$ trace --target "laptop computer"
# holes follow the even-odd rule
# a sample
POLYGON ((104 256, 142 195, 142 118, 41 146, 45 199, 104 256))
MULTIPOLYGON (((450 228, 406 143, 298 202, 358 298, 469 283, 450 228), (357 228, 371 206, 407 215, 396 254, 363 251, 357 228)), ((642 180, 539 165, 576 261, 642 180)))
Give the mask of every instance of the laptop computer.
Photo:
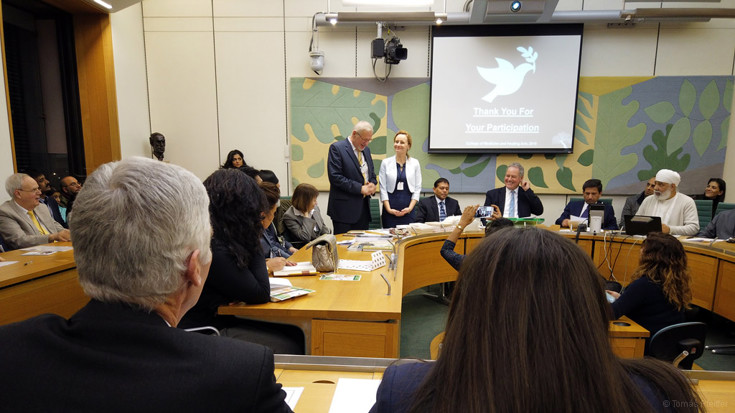
POLYGON ((625 233, 628 235, 646 235, 651 232, 662 232, 662 226, 661 217, 655 216, 631 215, 624 215, 625 225, 625 233))

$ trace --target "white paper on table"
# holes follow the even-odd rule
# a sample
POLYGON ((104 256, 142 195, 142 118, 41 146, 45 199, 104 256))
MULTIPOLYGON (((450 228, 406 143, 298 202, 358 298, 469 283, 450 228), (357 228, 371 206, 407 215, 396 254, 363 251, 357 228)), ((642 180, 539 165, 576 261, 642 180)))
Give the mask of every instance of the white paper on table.
MULTIPOLYGON (((46 255, 57 252, 62 252, 71 250, 74 248, 71 246, 36 246, 32 247, 23 248, 21 249, 25 251, 36 252, 44 253, 42 254, 36 254, 39 255, 46 255)), ((22 254, 25 255, 35 255, 33 254, 22 254)))
POLYGON ((724 241, 726 240, 717 239, 707 238, 697 237, 699 238, 694 237, 693 238, 681 239, 681 241, 686 242, 708 242, 712 243, 724 241))
POLYGON ((0 262, 0 267, 6 266, 18 263, 18 261, 4 261, 0 262))
POLYGON ((337 384, 330 408, 329 413, 352 413, 369 412, 370 408, 375 404, 376 398, 376 393, 381 380, 367 379, 362 379, 340 378, 337 384))
POLYGON ((295 410, 295 408, 302 393, 303 393, 304 387, 281 387, 286 393, 285 401, 291 409, 291 410, 295 410))

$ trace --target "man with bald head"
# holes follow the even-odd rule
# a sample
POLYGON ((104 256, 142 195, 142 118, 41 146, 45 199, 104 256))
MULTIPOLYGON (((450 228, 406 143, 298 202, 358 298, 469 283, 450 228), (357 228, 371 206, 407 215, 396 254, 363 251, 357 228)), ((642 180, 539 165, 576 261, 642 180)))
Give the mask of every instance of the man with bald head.
POLYGON ((70 241, 70 232, 52 218, 48 208, 40 203, 41 191, 36 180, 26 174, 18 173, 6 178, 6 190, 11 199, 0 205, 0 235, 8 247, 12 249, 24 248, 57 241, 70 241))
POLYGON ((330 189, 327 212, 333 222, 335 234, 344 233, 350 230, 364 230, 368 229, 371 218, 369 202, 371 196, 375 194, 377 182, 373 163, 368 145, 372 139, 373 129, 367 121, 361 121, 356 123, 350 136, 346 139, 332 143, 329 148, 328 161, 328 175, 330 183, 330 189))
POLYGON ((74 200, 79 192, 82 188, 82 186, 75 177, 71 176, 66 176, 60 180, 61 186, 61 200, 59 204, 67 209, 67 215, 72 209, 74 200))
POLYGON ((661 217, 662 225, 662 232, 674 235, 695 235, 700 229, 696 206, 694 200, 688 196, 677 191, 681 178, 677 172, 667 169, 660 169, 656 175, 654 185, 654 194, 644 199, 639 208, 636 215, 661 217))

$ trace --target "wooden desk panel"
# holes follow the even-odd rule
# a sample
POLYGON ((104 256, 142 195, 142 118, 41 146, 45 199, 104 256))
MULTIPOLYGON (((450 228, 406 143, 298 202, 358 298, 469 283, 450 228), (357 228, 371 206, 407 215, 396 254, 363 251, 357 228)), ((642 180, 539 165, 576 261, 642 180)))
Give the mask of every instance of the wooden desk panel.
MULTIPOLYGON (((72 251, 58 252, 54 254, 45 256, 24 256, 25 250, 15 250, 1 254, 6 261, 18 261, 18 263, 0 268, 0 325, 20 321, 42 314, 50 313, 68 317, 72 315, 87 303, 89 299, 84 293, 79 283, 72 251)), ((55 243, 54 246, 70 246, 70 243, 55 243)))
MULTIPOLYGON (((447 235, 442 235, 426 237, 419 240, 406 240, 406 245, 402 247, 399 257, 398 268, 403 277, 403 285, 402 296, 419 288, 443 282, 456 281, 457 271, 441 257, 440 252, 447 235)), ((461 254, 465 254, 465 238, 460 238, 456 244, 455 251, 461 254)), ((466 240, 474 243, 476 238, 466 240)))
POLYGON ((735 263, 726 261, 721 261, 719 267, 716 290, 713 309, 714 312, 735 322, 735 263))

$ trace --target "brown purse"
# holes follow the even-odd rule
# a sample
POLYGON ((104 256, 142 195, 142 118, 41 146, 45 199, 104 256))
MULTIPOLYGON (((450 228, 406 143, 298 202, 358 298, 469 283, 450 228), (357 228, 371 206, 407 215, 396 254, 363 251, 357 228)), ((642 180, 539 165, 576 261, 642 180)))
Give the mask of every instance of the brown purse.
POLYGON ((324 234, 305 245, 305 248, 313 248, 312 253, 312 265, 320 272, 332 272, 337 270, 339 260, 338 256, 336 238, 333 234, 324 234))

